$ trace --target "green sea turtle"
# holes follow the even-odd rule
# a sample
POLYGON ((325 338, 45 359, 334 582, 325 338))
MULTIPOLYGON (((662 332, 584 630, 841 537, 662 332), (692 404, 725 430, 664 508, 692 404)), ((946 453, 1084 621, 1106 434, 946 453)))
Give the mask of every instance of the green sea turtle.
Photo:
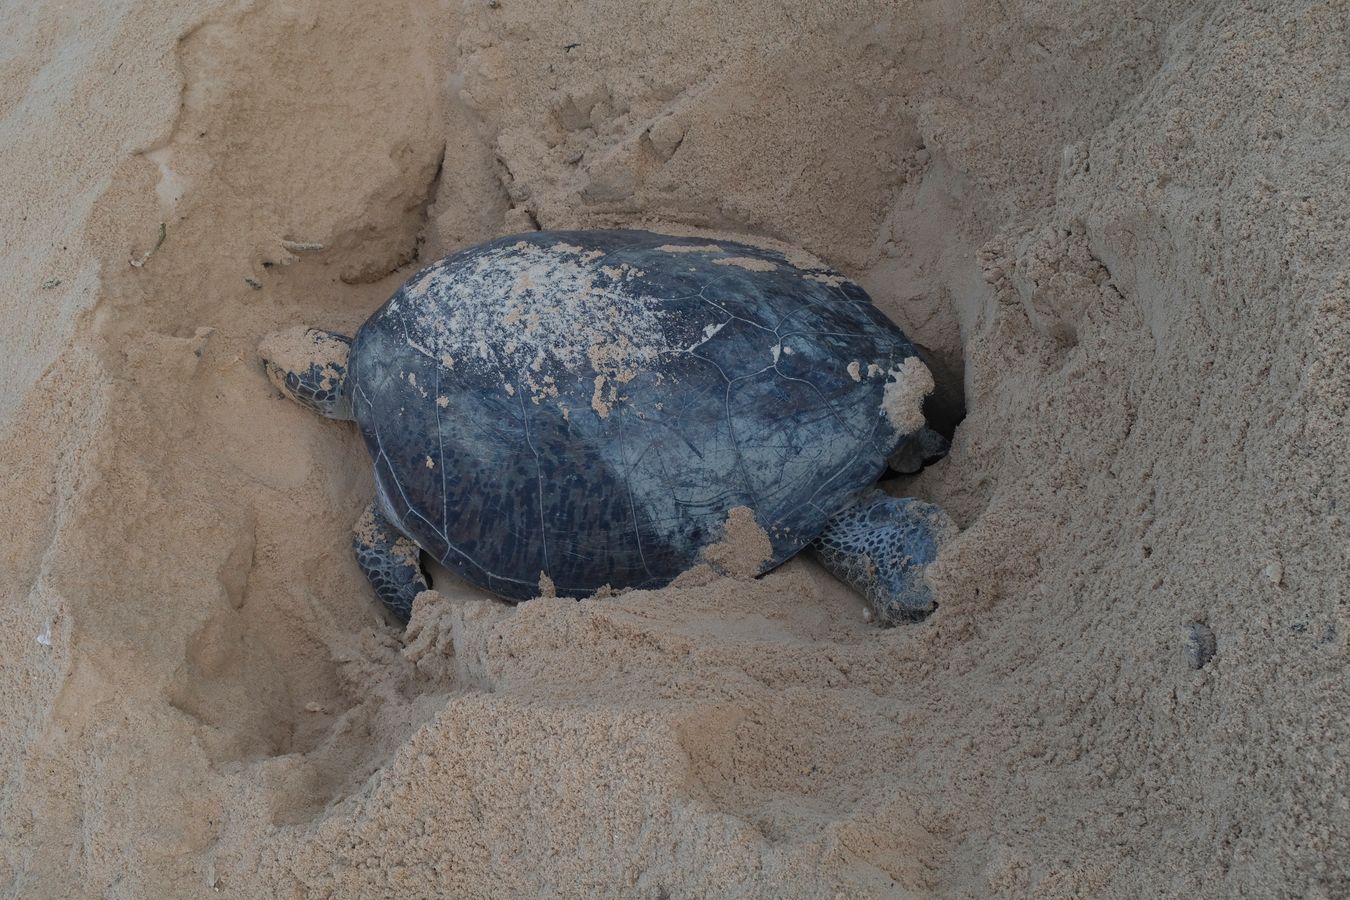
POLYGON ((387 607, 406 621, 415 595, 428 586, 419 562, 422 550, 465 579, 511 601, 542 594, 585 597, 602 588, 657 588, 700 563, 746 574, 764 572, 809 546, 825 567, 864 594, 881 624, 924 618, 936 605, 924 571, 955 528, 940 508, 916 499, 891 497, 873 488, 888 464, 908 472, 945 453, 947 442, 926 426, 921 404, 934 383, 916 348, 857 285, 828 268, 796 264, 783 253, 745 244, 626 230, 531 232, 495 240, 455 253, 415 274, 351 338, 302 326, 270 337, 259 348, 266 372, 284 394, 330 418, 356 420, 373 461, 377 496, 354 531, 358 563, 387 607))

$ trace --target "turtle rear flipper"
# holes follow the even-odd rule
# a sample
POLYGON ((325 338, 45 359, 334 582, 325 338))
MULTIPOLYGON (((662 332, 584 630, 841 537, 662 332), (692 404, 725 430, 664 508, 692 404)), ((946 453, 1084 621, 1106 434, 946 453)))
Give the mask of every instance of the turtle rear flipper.
POLYGON ((267 377, 284 395, 328 418, 346 420, 353 419, 347 376, 351 339, 341 334, 302 326, 297 326, 269 335, 259 344, 258 353, 267 377))
POLYGON ((405 623, 410 619, 413 602, 419 592, 430 589, 421 567, 420 549, 416 543, 402 534, 376 509, 376 505, 372 503, 357 522, 353 534, 353 546, 358 564, 381 600, 400 621, 405 623))

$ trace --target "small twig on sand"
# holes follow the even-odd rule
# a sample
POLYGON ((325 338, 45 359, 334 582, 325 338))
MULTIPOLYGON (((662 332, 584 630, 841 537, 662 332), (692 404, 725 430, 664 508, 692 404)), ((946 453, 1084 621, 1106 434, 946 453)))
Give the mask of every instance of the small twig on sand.
POLYGON ((133 259, 129 261, 131 266, 138 268, 143 267, 146 262, 160 247, 165 242, 167 231, 165 223, 160 223, 158 238, 154 246, 138 259, 133 259))
POLYGON ((283 248, 290 252, 322 252, 326 246, 320 243, 295 241, 283 239, 279 242, 283 248))
POLYGON ((234 367, 243 361, 243 353, 236 353, 235 357, 215 369, 216 373, 222 373, 234 367))

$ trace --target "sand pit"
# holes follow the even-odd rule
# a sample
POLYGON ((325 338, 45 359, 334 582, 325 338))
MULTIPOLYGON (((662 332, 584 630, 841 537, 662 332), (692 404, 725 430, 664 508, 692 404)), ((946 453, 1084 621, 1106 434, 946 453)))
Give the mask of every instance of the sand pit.
POLYGON ((962 896, 1347 896, 1350 892, 1350 697, 1348 693, 1350 446, 1350 104, 1344 3, 975 3, 689 4, 474 2, 203 2, 190 14, 153 4, 0 0, 0 275, 0 497, 0 894, 7 896, 962 896), (894 488, 944 505, 964 530, 937 564, 941 610, 922 626, 877 630, 863 622, 861 602, 806 559, 750 581, 706 574, 659 592, 507 606, 439 578, 403 635, 383 622, 348 550, 348 533, 372 492, 367 457, 349 425, 320 420, 277 395, 252 355, 261 335, 300 323, 349 332, 422 263, 477 240, 527 229, 651 224, 788 241, 852 276, 937 360, 939 391, 968 409, 947 459, 894 488), (1213 630, 1216 655, 1194 670, 1184 651, 1192 624, 1213 630))

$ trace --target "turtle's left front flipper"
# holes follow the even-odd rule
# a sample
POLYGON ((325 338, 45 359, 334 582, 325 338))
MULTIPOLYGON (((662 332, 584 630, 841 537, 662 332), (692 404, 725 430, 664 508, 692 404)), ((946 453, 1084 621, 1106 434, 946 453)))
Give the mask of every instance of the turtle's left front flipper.
POLYGON ((823 532, 810 546, 813 554, 827 570, 862 594, 869 603, 878 623, 884 626, 923 619, 938 607, 925 576, 926 567, 936 558, 942 544, 957 533, 957 527, 940 507, 914 498, 895 498, 876 490, 831 518, 823 532))
POLYGON ((402 623, 410 619, 413 602, 419 592, 430 589, 421 567, 420 549, 416 543, 402 534, 376 509, 376 505, 372 503, 357 522, 353 534, 353 546, 358 564, 383 602, 402 623))

